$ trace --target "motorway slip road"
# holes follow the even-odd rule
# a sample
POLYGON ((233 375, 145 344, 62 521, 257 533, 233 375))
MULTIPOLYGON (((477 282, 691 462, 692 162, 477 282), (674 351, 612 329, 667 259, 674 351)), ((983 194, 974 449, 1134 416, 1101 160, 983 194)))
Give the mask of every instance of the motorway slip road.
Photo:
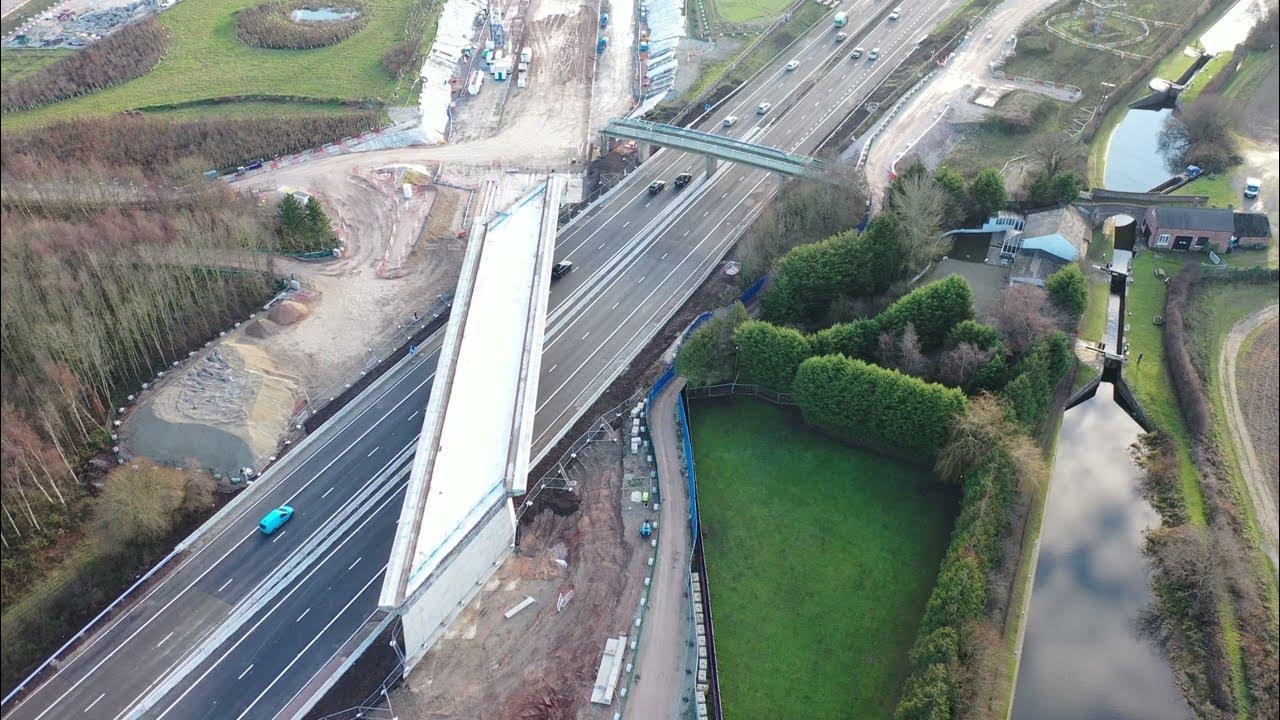
MULTIPOLYGON (((338 421, 321 429, 309 446, 294 453, 248 500, 226 517, 156 583, 62 663, 56 674, 4 713, 13 719, 126 717, 145 696, 168 690, 147 712, 147 717, 268 717, 310 679, 312 673, 372 615, 395 524, 395 503, 403 489, 404 450, 415 443, 436 359, 431 355, 382 382, 338 421), (280 535, 259 537, 255 523, 269 509, 288 502, 299 511, 280 535), (179 681, 173 674, 181 668, 191 672, 179 681)), ((641 166, 613 192, 563 230, 557 239, 557 259, 572 259, 580 268, 553 287, 535 423, 534 459, 544 456, 714 269, 778 184, 764 172, 723 164, 710 180, 700 178, 683 191, 647 195, 649 181, 703 169, 703 159, 665 150, 641 166)), ((698 127, 718 131, 726 114, 741 118, 727 134, 796 152, 809 152, 906 56, 929 28, 958 6, 960 0, 937 0, 910 6, 898 22, 880 20, 847 29, 849 42, 835 44, 829 18, 818 24, 698 127), (882 48, 879 62, 847 59, 854 45, 882 48), (792 58, 801 60, 798 70, 786 73, 782 66, 792 58), (774 107, 760 117, 753 109, 766 100, 774 107)), ((840 5, 854 17, 870 18, 884 3, 862 0, 840 5)), ((411 158, 411 149, 360 155, 364 163, 411 158)))

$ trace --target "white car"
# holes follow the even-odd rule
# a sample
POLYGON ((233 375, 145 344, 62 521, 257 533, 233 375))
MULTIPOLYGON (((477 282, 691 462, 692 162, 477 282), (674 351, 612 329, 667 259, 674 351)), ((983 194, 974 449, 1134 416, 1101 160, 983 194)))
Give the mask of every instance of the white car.
POLYGON ((901 16, 902 10, 900 6, 894 8, 889 15, 888 18, 890 21, 894 21, 898 20, 901 16))
POLYGON ((771 109, 772 105, 770 102, 763 102, 758 105, 756 113, 759 115, 764 115, 771 109))
POLYGON ((877 60, 880 54, 880 48, 873 48, 870 52, 867 57, 868 62, 872 62, 877 60))
POLYGON ((786 72, 790 72, 796 70, 800 64, 798 59, 794 59, 787 63, 785 67, 786 72))
POLYGON ((723 127, 732 127, 738 121, 738 117, 734 115, 731 115, 726 117, 723 121, 723 127))

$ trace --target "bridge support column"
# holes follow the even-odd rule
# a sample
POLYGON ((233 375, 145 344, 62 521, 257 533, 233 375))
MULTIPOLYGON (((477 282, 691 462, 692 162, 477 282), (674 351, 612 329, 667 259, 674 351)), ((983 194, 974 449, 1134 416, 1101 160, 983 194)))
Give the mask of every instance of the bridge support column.
POLYGON ((785 173, 774 173, 777 180, 777 188, 780 194, 784 190, 788 177, 785 173))
POLYGON ((705 156, 706 162, 706 176, 709 180, 713 176, 717 166, 717 161, 715 157, 710 155, 705 156))

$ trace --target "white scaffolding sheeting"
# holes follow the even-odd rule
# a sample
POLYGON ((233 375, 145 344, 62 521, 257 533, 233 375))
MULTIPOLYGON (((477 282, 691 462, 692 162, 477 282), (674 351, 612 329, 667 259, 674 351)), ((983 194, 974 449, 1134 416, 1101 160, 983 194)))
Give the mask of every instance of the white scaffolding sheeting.
POLYGON ((598 671, 596 680, 592 691, 591 702, 604 705, 611 705, 621 671, 623 658, 626 646, 627 636, 607 639, 605 650, 598 671))
POLYGON ((677 67, 677 46, 686 33, 685 18, 682 12, 683 3, 679 0, 651 0, 643 6, 646 10, 645 20, 649 30, 649 59, 645 70, 647 82, 644 94, 646 100, 664 96, 673 87, 675 74, 677 67))
POLYGON ((448 0, 442 9, 435 37, 420 72, 422 82, 420 96, 421 130, 427 144, 445 143, 449 120, 449 107, 452 99, 450 82, 466 47, 470 46, 475 32, 474 20, 485 4, 476 0, 448 0))

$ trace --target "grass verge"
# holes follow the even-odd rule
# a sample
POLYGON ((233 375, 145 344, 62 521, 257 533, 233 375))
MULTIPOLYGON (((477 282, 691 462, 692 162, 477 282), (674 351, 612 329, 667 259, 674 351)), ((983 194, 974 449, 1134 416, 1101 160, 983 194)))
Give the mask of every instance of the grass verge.
POLYGON ((805 718, 891 717, 906 670, 907 657, 942 556, 958 504, 958 490, 941 486, 920 468, 837 443, 806 429, 795 410, 778 408, 753 399, 697 402, 691 412, 705 548, 716 620, 717 648, 725 715, 735 717, 789 717, 802 702, 805 718))
POLYGON ((713 11, 718 18, 728 23, 738 24, 755 23, 773 19, 789 6, 794 0, 716 0, 713 4, 713 11))

